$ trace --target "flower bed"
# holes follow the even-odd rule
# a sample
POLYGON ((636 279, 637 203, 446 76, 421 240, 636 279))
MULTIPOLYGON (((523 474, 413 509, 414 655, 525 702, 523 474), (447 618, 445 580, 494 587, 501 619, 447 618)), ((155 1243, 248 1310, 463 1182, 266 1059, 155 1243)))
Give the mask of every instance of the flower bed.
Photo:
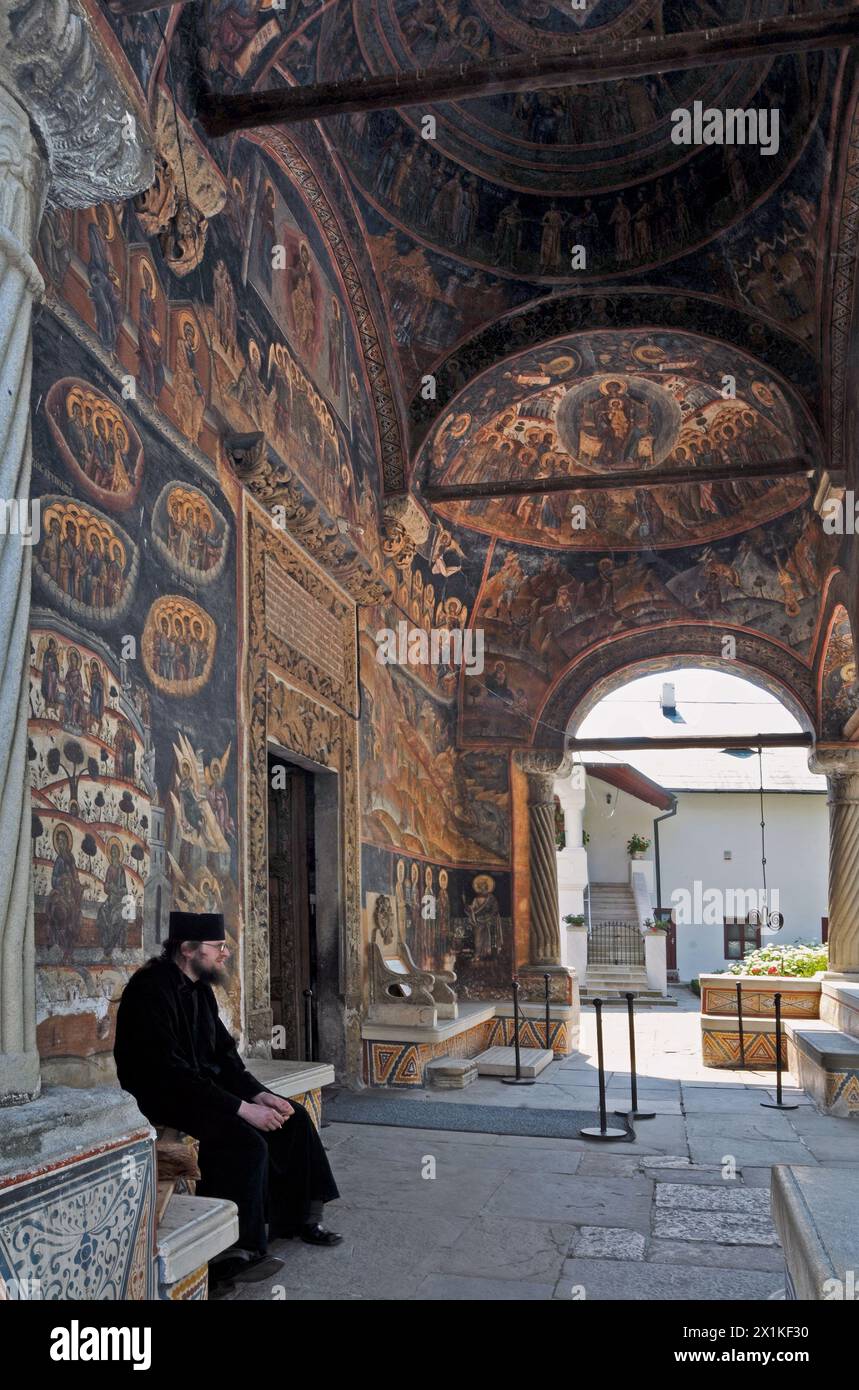
POLYGON ((820 943, 790 943, 782 945, 770 944, 747 954, 743 961, 732 965, 724 974, 758 976, 774 975, 784 977, 800 977, 809 978, 828 968, 828 947, 820 943))

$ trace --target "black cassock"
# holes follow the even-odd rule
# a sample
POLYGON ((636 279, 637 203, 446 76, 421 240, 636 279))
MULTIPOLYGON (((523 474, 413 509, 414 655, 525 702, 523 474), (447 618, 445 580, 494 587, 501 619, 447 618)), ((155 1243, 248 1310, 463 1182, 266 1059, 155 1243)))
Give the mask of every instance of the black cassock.
POLYGON ((118 1011, 114 1052, 120 1086, 133 1095, 150 1124, 176 1128, 200 1140, 198 1194, 233 1200, 239 1207, 239 1246, 264 1253, 267 1247, 266 1222, 273 1238, 294 1235, 307 1222, 310 1202, 335 1200, 339 1195, 319 1134, 303 1106, 290 1100, 294 1113, 278 1131, 260 1132, 238 1116, 240 1104, 267 1090, 243 1065, 232 1037, 220 1021, 212 986, 190 980, 174 963, 154 959, 134 974, 123 992, 118 1011))

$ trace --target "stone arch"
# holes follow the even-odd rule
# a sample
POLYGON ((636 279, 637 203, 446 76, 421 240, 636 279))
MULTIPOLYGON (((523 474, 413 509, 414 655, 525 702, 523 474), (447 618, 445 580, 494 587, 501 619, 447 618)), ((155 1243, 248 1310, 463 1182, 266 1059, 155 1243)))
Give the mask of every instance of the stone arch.
POLYGON ((581 655, 557 677, 535 719, 533 743, 542 746, 563 749, 568 731, 575 729, 598 702, 615 689, 642 675, 683 666, 716 669, 741 676, 773 694, 793 715, 806 733, 817 734, 817 706, 812 671, 787 648, 741 628, 716 629, 700 624, 671 624, 621 636, 581 655), (736 638, 737 658, 729 659, 723 655, 723 638, 736 638))

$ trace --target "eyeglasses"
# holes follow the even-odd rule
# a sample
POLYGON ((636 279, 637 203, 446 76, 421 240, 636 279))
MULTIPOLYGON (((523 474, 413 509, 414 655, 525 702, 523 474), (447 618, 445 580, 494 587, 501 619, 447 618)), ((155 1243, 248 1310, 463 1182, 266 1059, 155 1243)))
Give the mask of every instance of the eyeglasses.
POLYGON ((203 946, 209 946, 214 948, 221 954, 225 954, 230 952, 230 946, 225 942, 220 941, 216 942, 203 942, 203 946))

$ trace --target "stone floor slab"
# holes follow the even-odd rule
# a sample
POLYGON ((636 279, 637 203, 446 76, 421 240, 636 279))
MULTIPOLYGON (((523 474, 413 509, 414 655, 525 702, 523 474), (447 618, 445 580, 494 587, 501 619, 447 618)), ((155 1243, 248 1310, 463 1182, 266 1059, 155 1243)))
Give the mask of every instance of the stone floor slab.
POLYGON ((808 1148, 798 1139, 783 1141, 767 1139, 745 1140, 734 1137, 716 1137, 689 1139, 690 1151, 694 1161, 701 1163, 721 1163, 726 1156, 732 1158, 739 1168, 745 1169, 747 1165, 759 1166, 776 1163, 799 1164, 815 1163, 815 1159, 808 1148))
POLYGON ((572 1257, 583 1258, 597 1258, 621 1260, 643 1260, 647 1238, 642 1233, 624 1228, 583 1226, 574 1238, 569 1252, 572 1257))
POLYGON ((566 1262, 554 1294, 555 1299, 570 1300, 574 1290, 583 1290, 587 1301, 615 1300, 620 1301, 706 1300, 745 1301, 767 1299, 778 1285, 770 1272, 715 1268, 704 1264, 698 1266, 573 1258, 566 1262))
POLYGON ((694 1211, 686 1209, 674 1209, 656 1208, 653 1217, 653 1237, 699 1242, 706 1241, 727 1245, 778 1245, 778 1239, 769 1216, 757 1216, 746 1213, 737 1214, 720 1211, 694 1211))
POLYGON ((439 1274, 531 1282, 556 1282, 577 1229, 569 1222, 538 1222, 512 1217, 482 1215, 470 1221, 461 1232, 452 1246, 439 1246, 419 1264, 423 1274, 439 1274))
POLYGON ((576 1178, 547 1174, 537 1184, 526 1173, 514 1173, 507 1177, 486 1203, 483 1214, 508 1215, 546 1221, 555 1220, 577 1224, 620 1226, 649 1233, 652 1195, 652 1183, 641 1177, 615 1178, 576 1178))
POLYGON ((745 1188, 723 1180, 721 1186, 711 1185, 679 1184, 658 1181, 655 1190, 656 1208, 741 1213, 761 1214, 763 1208, 768 1205, 759 1190, 745 1188))
POLYGON ((412 1297, 417 1300, 426 1300, 447 1303, 451 1301, 543 1301, 553 1298, 554 1289, 552 1284, 444 1274, 433 1274, 426 1278, 412 1297))
POLYGON ((720 1244, 655 1238, 649 1242, 645 1260, 656 1263, 687 1264, 695 1266, 713 1266, 732 1269, 747 1269, 771 1272, 775 1275, 782 1275, 784 1270, 784 1254, 780 1248, 760 1246, 725 1245, 720 1244))

